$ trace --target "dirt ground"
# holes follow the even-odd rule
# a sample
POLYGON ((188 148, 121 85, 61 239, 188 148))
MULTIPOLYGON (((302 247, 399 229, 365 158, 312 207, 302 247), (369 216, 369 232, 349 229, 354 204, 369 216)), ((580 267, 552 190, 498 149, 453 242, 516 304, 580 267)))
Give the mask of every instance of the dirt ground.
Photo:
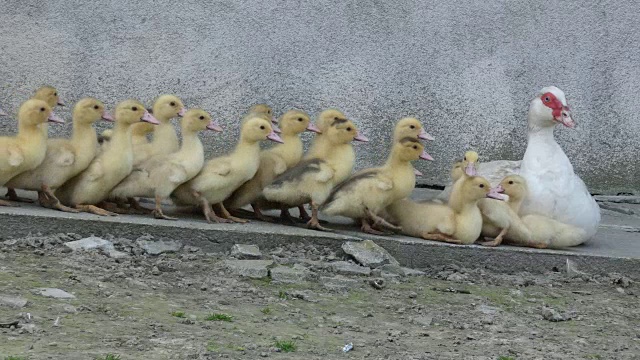
POLYGON ((331 262, 344 260, 346 255, 329 249, 292 245, 284 249, 263 250, 264 257, 285 265, 309 270, 306 280, 288 284, 277 283, 269 278, 253 279, 241 277, 225 266, 228 254, 206 254, 192 247, 151 257, 137 246, 134 239, 110 238, 116 249, 128 254, 122 258, 112 258, 100 251, 70 251, 62 243, 80 238, 71 234, 45 237, 34 237, 0 242, 0 360, 39 359, 91 360, 96 359, 259 359, 264 357, 280 359, 640 359, 640 311, 637 282, 619 274, 569 274, 563 269, 543 275, 523 274, 497 274, 485 269, 475 269, 472 264, 423 269, 424 273, 406 276, 374 270, 372 275, 338 275, 331 266, 331 262), (58 288, 74 295, 73 299, 49 298, 36 293, 38 288, 58 288), (28 300, 26 305, 9 306, 1 301, 2 295, 28 300), (343 346, 353 343, 353 350, 343 353, 343 346), (370 281, 384 279, 376 288, 370 281))

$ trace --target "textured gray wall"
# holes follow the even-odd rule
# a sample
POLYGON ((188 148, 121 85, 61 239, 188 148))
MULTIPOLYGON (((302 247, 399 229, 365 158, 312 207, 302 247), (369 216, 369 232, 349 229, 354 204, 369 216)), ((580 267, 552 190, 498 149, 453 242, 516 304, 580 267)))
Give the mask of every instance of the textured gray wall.
MULTIPOLYGON (((315 114, 324 107, 339 107, 374 141, 357 145, 358 168, 382 162, 395 120, 407 115, 417 116, 437 139, 428 147, 437 162, 417 164, 425 174, 424 183, 445 184, 451 161, 468 148, 477 149, 483 159, 521 159, 526 145, 526 111, 530 98, 541 87, 552 84, 565 90, 580 126, 576 131, 559 129, 556 135, 581 176, 595 192, 639 191, 640 187, 640 164, 635 160, 640 140, 640 65, 640 27, 637 16, 640 5, 634 0, 606 1, 535 1, 521 0, 455 1, 367 0, 353 1, 233 0, 225 1, 115 0, 104 6, 102 2, 75 0, 47 1, 0 0, 0 104, 13 113, 30 92, 41 84, 54 84, 70 104, 84 96, 96 96, 112 108, 117 101, 134 96, 148 104, 160 93, 176 93, 189 107, 205 107, 229 130, 222 135, 206 135, 207 148, 214 153, 230 148, 235 140, 239 115, 255 102, 268 102, 280 113, 294 106, 315 114)), ((2 120, 1 133, 13 132, 14 120, 2 120)), ((70 126, 55 129, 55 134, 68 133, 70 126)), ((69 109, 59 113, 69 119, 69 109)))

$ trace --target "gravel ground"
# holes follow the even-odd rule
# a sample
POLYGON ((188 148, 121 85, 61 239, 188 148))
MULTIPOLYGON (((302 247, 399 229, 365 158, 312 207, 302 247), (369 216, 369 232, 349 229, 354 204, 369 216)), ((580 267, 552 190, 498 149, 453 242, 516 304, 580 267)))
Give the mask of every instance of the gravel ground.
POLYGON ((393 258, 372 264, 346 254, 319 247, 293 245, 285 248, 260 250, 241 247, 231 254, 209 254, 167 239, 111 237, 83 240, 85 247, 98 246, 94 250, 71 249, 81 237, 72 233, 52 236, 15 239, 0 243, 0 359, 111 359, 262 359, 555 359, 640 359, 640 312, 637 283, 622 274, 584 274, 572 266, 542 275, 524 273, 507 275, 459 264, 413 271, 393 264, 393 258), (343 347, 351 342, 354 348, 344 354, 343 347))

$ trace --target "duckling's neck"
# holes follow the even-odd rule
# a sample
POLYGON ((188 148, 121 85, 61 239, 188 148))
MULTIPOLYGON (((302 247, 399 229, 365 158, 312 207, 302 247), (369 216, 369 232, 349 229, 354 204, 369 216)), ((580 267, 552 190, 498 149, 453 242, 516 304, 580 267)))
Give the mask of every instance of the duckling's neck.
POLYGON ((324 134, 316 134, 314 139, 305 157, 307 159, 321 157, 325 152, 326 154, 326 149, 331 147, 330 143, 324 134))
POLYGON ((189 154, 203 153, 203 146, 197 131, 189 131, 183 130, 182 133, 183 141, 179 151, 180 153, 189 154))
POLYGON ((159 125, 155 125, 153 133, 153 147, 161 147, 164 149, 168 149, 171 151, 176 151, 179 147, 179 140, 177 134, 173 125, 170 121, 170 119, 161 121, 159 125))
POLYGON ((519 211, 523 202, 524 198, 523 196, 519 197, 511 196, 509 198, 508 204, 511 209, 512 209, 517 215, 519 211))
POLYGON ((254 155, 257 160, 260 149, 260 142, 246 139, 241 136, 240 140, 236 146, 235 151, 234 149, 234 154, 241 157, 243 156, 254 157, 254 155))
POLYGON ((45 132, 37 125, 33 125, 19 124, 18 129, 18 133, 17 137, 27 142, 43 142, 47 139, 48 135, 45 127, 45 132))
POLYGON ((281 137, 284 143, 285 144, 279 144, 270 149, 269 152, 273 154, 277 155, 282 158, 285 162, 287 168, 294 166, 295 164, 299 162, 303 154, 303 146, 302 141, 299 136, 299 134, 293 133, 285 133, 284 131, 281 137))
POLYGON ((112 138, 109 142, 113 143, 109 146, 109 150, 112 150, 116 152, 131 152, 132 148, 132 133, 130 124, 125 124, 116 122, 114 129, 112 138))
POLYGON ((89 150, 95 148, 97 145, 97 139, 96 132, 91 123, 83 123, 75 121, 74 120, 73 125, 72 137, 71 141, 76 147, 89 150))
POLYGON ((464 208, 470 207, 477 206, 477 200, 471 201, 465 196, 463 186, 465 179, 460 177, 453 185, 451 193, 448 204, 451 209, 459 213, 466 209, 464 208))

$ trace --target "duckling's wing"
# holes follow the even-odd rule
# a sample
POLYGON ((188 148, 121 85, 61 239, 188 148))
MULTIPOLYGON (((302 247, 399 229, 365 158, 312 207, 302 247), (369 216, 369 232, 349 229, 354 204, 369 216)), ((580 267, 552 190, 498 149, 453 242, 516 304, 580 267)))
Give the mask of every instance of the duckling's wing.
POLYGON ((62 144, 59 146, 47 147, 48 157, 54 161, 56 165, 65 167, 70 166, 75 162, 75 152, 73 148, 70 144, 62 144))
POLYGON ((101 178, 105 175, 103 164, 101 158, 99 158, 94 161, 93 161, 89 167, 86 171, 87 180, 90 181, 96 181, 101 178))
POLYGON ((313 175, 319 178, 317 181, 325 182, 329 180, 320 181, 327 176, 327 171, 322 172, 323 164, 325 168, 327 167, 323 160, 318 159, 314 159, 304 160, 295 166, 287 170, 280 175, 269 185, 278 187, 283 185, 285 183, 296 183, 301 181, 308 175, 313 175))
POLYGON ((371 169, 366 169, 358 172, 337 185, 333 188, 329 196, 325 202, 326 205, 330 203, 340 196, 340 193, 350 191, 355 188, 363 184, 363 182, 373 178, 377 175, 378 171, 371 169))
POLYGON ((206 166, 203 172, 209 173, 221 176, 227 176, 231 171, 232 167, 230 161, 227 159, 215 159, 215 161, 210 161, 206 166))
POLYGON ((10 146, 11 147, 8 147, 9 158, 8 156, 9 161, 8 161, 10 166, 15 167, 19 166, 20 165, 24 162, 24 155, 21 149, 17 146, 10 146))

